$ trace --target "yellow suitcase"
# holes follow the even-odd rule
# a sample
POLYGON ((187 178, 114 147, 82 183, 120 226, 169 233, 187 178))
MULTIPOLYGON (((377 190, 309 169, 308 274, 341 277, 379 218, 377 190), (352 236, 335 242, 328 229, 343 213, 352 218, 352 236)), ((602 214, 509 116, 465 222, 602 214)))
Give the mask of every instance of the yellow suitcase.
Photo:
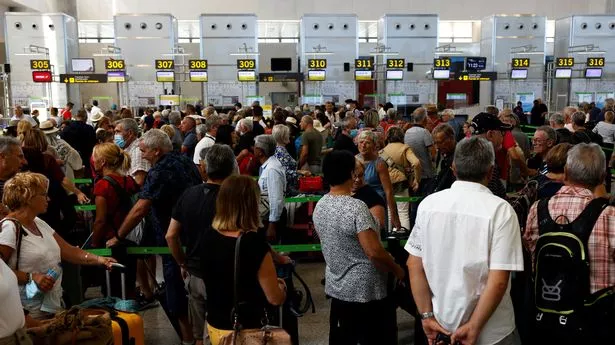
MULTIPOLYGON (((142 317, 136 313, 129 313, 118 311, 116 315, 111 314, 114 345, 144 345, 144 323, 142 317)), ((126 284, 124 271, 121 272, 122 295, 122 299, 126 300, 126 284)), ((109 271, 106 272, 107 293, 110 297, 111 288, 109 271)))
POLYGON ((113 331, 114 345, 144 345, 144 325, 143 320, 139 314, 133 313, 118 312, 116 316, 112 316, 112 327, 113 331))

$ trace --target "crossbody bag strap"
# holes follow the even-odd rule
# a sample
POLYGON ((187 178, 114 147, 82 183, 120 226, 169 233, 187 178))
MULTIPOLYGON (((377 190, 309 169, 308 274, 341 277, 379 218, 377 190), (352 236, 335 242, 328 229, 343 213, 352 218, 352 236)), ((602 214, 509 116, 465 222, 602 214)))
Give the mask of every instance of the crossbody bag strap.
POLYGON ((239 295, 239 288, 240 266, 240 248, 243 231, 237 238, 235 246, 234 265, 233 286, 234 306, 233 319, 233 327, 235 331, 239 331, 240 326, 239 323, 239 302, 240 304, 239 295))
POLYGON ((16 248, 16 258, 15 271, 19 271, 19 261, 20 257, 22 240, 25 233, 25 232, 22 225, 21 224, 17 219, 13 218, 5 218, 0 221, 0 231, 2 225, 5 221, 9 221, 13 222, 16 228, 17 233, 16 248))
MULTIPOLYGON (((116 180, 109 176, 105 176, 104 175, 103 180, 107 181, 113 187, 115 191, 118 195, 118 199, 122 198, 124 197, 126 193, 116 180)), ((125 184, 124 188, 126 188, 126 181, 125 179, 125 184)))

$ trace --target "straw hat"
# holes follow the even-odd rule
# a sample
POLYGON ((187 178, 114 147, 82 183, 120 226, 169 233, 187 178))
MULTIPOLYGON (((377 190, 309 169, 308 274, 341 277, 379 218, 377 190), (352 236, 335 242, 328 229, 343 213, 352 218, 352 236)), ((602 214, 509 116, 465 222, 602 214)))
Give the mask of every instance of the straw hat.
POLYGON ((52 121, 47 120, 47 121, 42 122, 38 128, 46 134, 50 134, 55 133, 59 131, 59 129, 55 126, 54 125, 52 121))
POLYGON ((94 124, 95 123, 101 120, 104 116, 104 114, 100 112, 96 112, 96 113, 92 115, 91 120, 94 124))
POLYGON ((313 120, 313 128, 320 132, 322 132, 326 130, 323 126, 321 122, 318 120, 313 120))
POLYGON ((297 121, 294 117, 290 117, 290 116, 285 119, 285 121, 286 123, 291 125, 295 127, 297 127, 297 121))

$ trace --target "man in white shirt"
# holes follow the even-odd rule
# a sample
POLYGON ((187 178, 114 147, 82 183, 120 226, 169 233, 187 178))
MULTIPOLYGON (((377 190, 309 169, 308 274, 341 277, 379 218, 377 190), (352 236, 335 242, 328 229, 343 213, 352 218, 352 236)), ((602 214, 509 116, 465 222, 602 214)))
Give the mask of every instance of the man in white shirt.
POLYGON ((266 205, 270 207, 264 207, 260 210, 264 223, 268 223, 266 233, 268 240, 273 241, 280 238, 283 233, 286 221, 285 202, 284 194, 286 189, 286 182, 285 171, 279 160, 274 155, 276 146, 276 142, 271 135, 260 135, 255 138, 254 150, 254 154, 261 164, 258 184, 261 191, 261 206, 266 205))
POLYGON ((197 165, 199 165, 201 160, 200 158, 200 154, 203 149, 213 146, 215 144, 216 140, 217 131, 219 127, 221 121, 219 116, 215 115, 210 115, 205 122, 205 124, 198 125, 196 129, 198 142, 195 148, 195 151, 193 157, 193 162, 197 165))
POLYGON ((521 344, 515 326, 514 313, 510 295, 510 272, 524 270, 519 223, 513 208, 504 200, 492 194, 487 186, 491 176, 495 158, 493 145, 484 138, 473 137, 461 141, 456 147, 453 167, 457 180, 451 188, 428 196, 420 204, 415 225, 405 248, 410 254, 408 261, 412 291, 426 336, 433 342, 439 333, 450 336, 452 343, 487 345, 521 344))
POLYGON ((10 119, 12 120, 16 120, 20 121, 21 120, 25 120, 29 121, 32 125, 34 127, 35 127, 39 124, 29 115, 24 114, 23 110, 21 106, 17 105, 18 106, 15 106, 14 116, 10 119))

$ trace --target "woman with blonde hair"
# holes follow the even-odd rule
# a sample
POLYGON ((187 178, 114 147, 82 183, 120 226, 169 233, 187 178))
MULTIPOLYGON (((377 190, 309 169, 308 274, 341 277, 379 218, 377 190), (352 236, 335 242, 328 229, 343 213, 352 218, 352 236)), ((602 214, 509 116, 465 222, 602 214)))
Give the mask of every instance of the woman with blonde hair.
POLYGON ((24 308, 34 319, 46 319, 63 310, 61 302, 62 298, 62 280, 63 274, 62 261, 78 265, 99 265, 111 270, 112 264, 117 261, 112 258, 106 258, 85 252, 78 247, 70 245, 50 226, 37 216, 47 211, 49 180, 42 174, 27 172, 17 174, 5 183, 2 203, 8 207, 10 211, 7 217, 1 222, 0 241, 0 256, 9 266, 13 270, 19 285, 21 301, 24 308), (32 295, 28 293, 26 287, 29 283, 42 293, 32 295))
POLYGON ((386 202, 387 208, 390 215, 389 221, 394 229, 401 229, 401 224, 396 203, 394 197, 394 192, 387 164, 383 159, 379 157, 379 152, 377 148, 377 136, 375 132, 367 130, 359 134, 358 139, 359 154, 355 157, 364 164, 364 176, 365 182, 377 192, 386 202))
MULTIPOLYGON (((130 169, 131 161, 130 156, 123 150, 113 143, 103 143, 94 147, 92 157, 94 170, 101 178, 96 181, 93 192, 95 198, 96 212, 92 233, 92 248, 104 248, 106 241, 117 236, 117 232, 132 207, 131 197, 139 191, 139 186, 131 176, 125 173, 130 169)), ((128 282, 136 282, 136 257, 127 255, 120 247, 111 248, 113 256, 126 266, 125 274, 128 282)), ((111 295, 120 296, 122 291, 114 289, 121 288, 121 278, 119 274, 111 273, 112 288, 111 295)), ((126 297, 133 300, 135 296, 135 284, 126 284, 126 297)), ((136 245, 136 244, 125 241, 126 245, 136 245)))
POLYGON ((103 143, 94 147, 93 154, 93 166, 96 172, 101 178, 95 183, 93 193, 95 197, 96 211, 96 217, 93 227, 92 245, 95 247, 104 247, 105 242, 114 237, 129 210, 123 209, 121 205, 123 194, 132 195, 138 191, 138 186, 135 181, 131 176, 127 176, 126 173, 130 167, 131 160, 127 153, 113 143, 103 143))
POLYGON ((23 137, 26 131, 30 131, 33 127, 31 123, 27 120, 20 120, 17 124, 17 138, 21 141, 23 141, 23 137))
POLYGON ((239 298, 242 302, 237 313, 239 323, 245 328, 261 328, 261 321, 266 314, 265 310, 270 309, 271 305, 280 306, 286 299, 286 286, 283 280, 277 278, 271 250, 264 237, 256 232, 260 224, 259 212, 253 212, 259 208, 260 193, 257 183, 249 176, 234 175, 227 178, 221 186, 216 202, 216 212, 212 224, 212 230, 204 233, 202 256, 203 277, 208 298, 207 313, 207 327, 212 345, 218 345, 222 337, 232 332, 234 324, 233 319, 234 296, 233 292, 235 284, 234 279, 235 249, 239 249, 240 257, 238 265, 240 272, 237 284, 239 298))
POLYGON ((171 125, 165 124, 160 129, 166 133, 171 139, 173 138, 175 134, 175 130, 174 129, 171 125))

